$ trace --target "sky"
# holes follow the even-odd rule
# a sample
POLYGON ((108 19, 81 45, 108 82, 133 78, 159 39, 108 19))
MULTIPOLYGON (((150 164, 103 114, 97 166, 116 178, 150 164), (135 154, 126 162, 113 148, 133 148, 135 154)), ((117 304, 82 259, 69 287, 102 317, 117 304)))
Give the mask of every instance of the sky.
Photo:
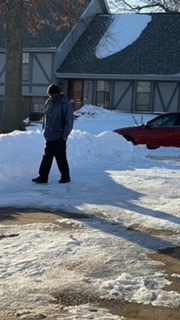
MULTIPOLYGON (((0 228, 0 314, 2 310, 18 312, 20 319, 52 309, 59 312, 59 306, 50 302, 52 298, 51 293, 59 289, 82 290, 102 297, 123 299, 127 301, 160 306, 176 307, 180 305, 180 294, 174 291, 166 291, 164 287, 171 283, 166 278, 166 274, 158 268, 162 263, 148 259, 148 254, 169 247, 176 247, 180 245, 179 227, 180 219, 180 148, 161 148, 149 151, 145 146, 134 146, 112 130, 117 128, 134 125, 133 117, 129 114, 113 111, 90 105, 85 105, 79 111, 67 143, 67 150, 72 182, 62 185, 58 183, 60 176, 54 161, 48 184, 34 184, 31 179, 37 177, 39 165, 43 154, 44 142, 40 123, 31 123, 25 132, 15 131, 9 134, 0 135, 0 207, 35 208, 48 209, 51 215, 57 210, 65 210, 67 215, 57 219, 57 223, 36 223, 23 225, 1 223, 0 228), (131 231, 127 228, 135 224, 160 231, 155 235, 131 231), (171 235, 161 234, 162 230, 171 231, 171 235), (12 238, 2 235, 18 235, 12 238)), ((92 319, 92 304, 66 308, 61 319, 92 319)), ((122 317, 110 315, 110 311, 96 307, 96 311, 93 315, 94 320, 123 319, 122 317)), ((156 115, 135 115, 139 124, 147 121, 156 115)), ((172 277, 179 278, 180 274, 173 273, 172 277)))
POLYGON ((144 29, 151 20, 151 16, 144 14, 138 15, 140 14, 125 13, 127 14, 123 14, 115 15, 114 14, 112 22, 108 28, 104 35, 99 42, 96 48, 96 54, 97 58, 101 59, 116 53, 122 50, 135 41, 136 41, 144 29))
MULTIPOLYGON (((124 9, 125 7, 128 12, 128 6, 123 6, 123 3, 122 5, 121 0, 106 0, 109 7, 112 13, 116 13, 114 14, 121 13, 124 9)), ((130 5, 144 5, 144 2, 142 1, 133 0, 129 0, 126 2, 130 5)))

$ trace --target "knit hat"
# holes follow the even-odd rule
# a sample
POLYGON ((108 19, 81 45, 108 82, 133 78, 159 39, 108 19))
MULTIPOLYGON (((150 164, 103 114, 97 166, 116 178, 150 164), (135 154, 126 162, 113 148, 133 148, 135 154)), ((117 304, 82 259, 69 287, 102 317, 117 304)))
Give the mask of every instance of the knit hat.
POLYGON ((49 94, 60 94, 60 91, 57 85, 56 84, 52 84, 48 87, 47 92, 49 94))

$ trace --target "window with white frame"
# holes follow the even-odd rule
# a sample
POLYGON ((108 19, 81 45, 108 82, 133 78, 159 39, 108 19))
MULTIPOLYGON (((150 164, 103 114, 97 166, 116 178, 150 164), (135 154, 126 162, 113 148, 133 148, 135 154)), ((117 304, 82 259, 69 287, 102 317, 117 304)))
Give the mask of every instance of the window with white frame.
POLYGON ((24 82, 28 82, 29 80, 29 53, 25 52, 24 51, 22 58, 22 81, 24 82))
POLYGON ((150 111, 151 95, 152 88, 152 84, 151 81, 137 81, 136 90, 136 98, 135 107, 135 111, 150 111))
POLYGON ((96 105, 98 106, 102 106, 106 108, 109 108, 110 106, 110 96, 111 82, 107 80, 99 80, 97 81, 96 98, 96 105))
POLYGON ((37 102, 33 102, 32 107, 32 111, 36 113, 36 112, 39 113, 44 113, 44 103, 37 102))

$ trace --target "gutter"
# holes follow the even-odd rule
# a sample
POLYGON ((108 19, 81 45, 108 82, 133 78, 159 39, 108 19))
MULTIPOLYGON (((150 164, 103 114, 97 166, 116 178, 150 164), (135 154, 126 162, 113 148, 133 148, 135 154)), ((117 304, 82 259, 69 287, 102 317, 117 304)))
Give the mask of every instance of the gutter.
POLYGON ((55 74, 56 78, 73 79, 93 79, 100 80, 98 79, 119 80, 153 80, 172 81, 180 81, 180 74, 166 75, 145 74, 141 75, 135 74, 137 75, 133 75, 113 74, 98 74, 78 73, 62 73, 56 72, 55 74))

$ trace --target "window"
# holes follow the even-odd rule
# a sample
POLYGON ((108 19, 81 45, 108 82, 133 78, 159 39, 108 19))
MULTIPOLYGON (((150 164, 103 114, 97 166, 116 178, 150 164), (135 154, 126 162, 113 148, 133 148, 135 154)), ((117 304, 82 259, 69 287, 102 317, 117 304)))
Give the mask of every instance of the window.
POLYGON ((135 111, 150 111, 151 93, 151 82, 149 81, 137 81, 136 92, 136 96, 135 111))
POLYGON ((170 114, 166 115, 166 114, 162 116, 161 116, 158 118, 154 120, 149 121, 149 123, 148 123, 150 127, 172 127, 178 125, 179 121, 179 117, 178 114, 170 114))
POLYGON ((100 81, 97 81, 96 99, 96 105, 98 106, 102 106, 108 109, 109 107, 110 109, 110 90, 111 86, 110 85, 110 81, 99 80, 100 81))
POLYGON ((44 113, 44 104, 42 103, 35 103, 34 101, 32 109, 33 112, 44 113))
POLYGON ((24 54, 23 52, 22 63, 22 81, 24 82, 28 82, 29 80, 29 53, 25 52, 24 54))

